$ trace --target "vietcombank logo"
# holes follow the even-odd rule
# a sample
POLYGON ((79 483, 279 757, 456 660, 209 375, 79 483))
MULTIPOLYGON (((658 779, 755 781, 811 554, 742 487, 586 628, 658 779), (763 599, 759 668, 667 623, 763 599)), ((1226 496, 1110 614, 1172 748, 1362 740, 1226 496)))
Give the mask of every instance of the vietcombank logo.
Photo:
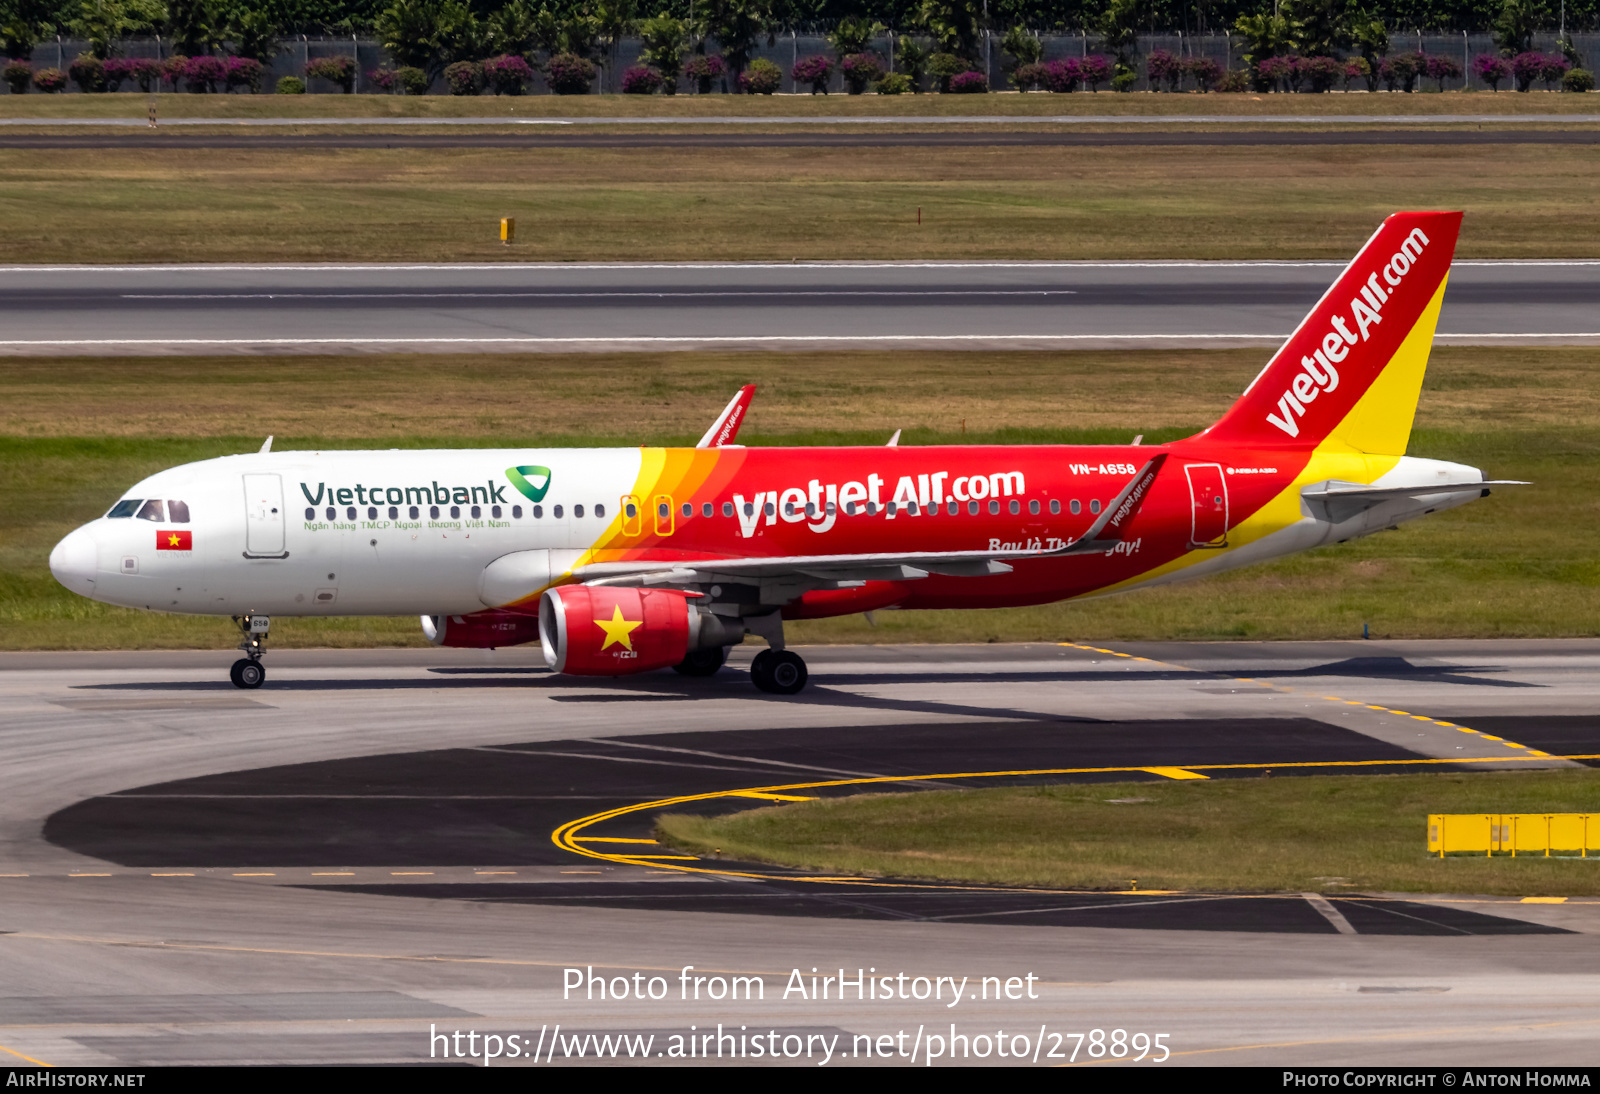
POLYGON ((547 494, 551 479, 551 470, 546 466, 519 466, 507 469, 506 475, 513 485, 529 500, 536 503, 541 502, 547 494))

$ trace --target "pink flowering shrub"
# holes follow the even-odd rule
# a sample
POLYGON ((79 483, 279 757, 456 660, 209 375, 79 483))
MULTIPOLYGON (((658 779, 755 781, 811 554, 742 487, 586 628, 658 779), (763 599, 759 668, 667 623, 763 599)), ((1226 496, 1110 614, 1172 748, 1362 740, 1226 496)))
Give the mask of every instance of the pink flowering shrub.
POLYGON ((534 70, 522 56, 514 54, 503 54, 484 61, 482 66, 486 84, 497 95, 520 95, 535 76, 534 70))
POLYGON ((470 61, 459 61, 446 66, 443 74, 453 96, 475 96, 481 94, 483 87, 483 65, 470 61))
POLYGON ((68 81, 67 74, 56 68, 46 68, 32 72, 32 84, 40 91, 44 93, 61 93, 65 88, 68 81))
POLYGON ((1033 62, 1020 65, 1011 73, 1011 83, 1018 91, 1027 92, 1046 84, 1048 71, 1044 63, 1033 62))
POLYGON ((1082 82, 1088 85, 1093 92, 1097 92, 1099 83, 1106 82, 1110 78, 1112 71, 1112 64, 1109 58, 1100 54, 1092 54, 1078 61, 1078 69, 1082 82))
POLYGON ((251 94, 260 93, 264 67, 257 59, 229 55, 225 60, 226 71, 225 80, 226 89, 231 92, 239 88, 248 88, 251 94))
POLYGON ((1185 67, 1190 75, 1195 79, 1197 87, 1202 93, 1209 92, 1216 83, 1223 77, 1223 67, 1213 59, 1201 57, 1194 57, 1185 62, 1185 67))
POLYGON ((969 71, 953 76, 950 81, 950 93, 962 94, 988 93, 990 89, 987 76, 981 72, 969 71))
POLYGON ((1287 88, 1293 67, 1288 57, 1265 57, 1256 64, 1256 75, 1258 83, 1262 90, 1271 92, 1287 88))
POLYGON ((398 83, 397 73, 393 70, 379 67, 366 73, 368 85, 384 92, 393 92, 398 83))
POLYGON ((747 69, 739 74, 738 82, 741 90, 747 94, 771 95, 780 90, 783 76, 781 68, 775 63, 764 58, 755 58, 747 69))
POLYGON ((1082 80, 1078 59, 1066 58, 1048 62, 1043 65, 1044 73, 1042 83, 1051 93, 1070 93, 1076 91, 1082 80))
POLYGON ((1159 91, 1164 83, 1169 92, 1178 92, 1186 68, 1181 59, 1167 50, 1158 49, 1152 51, 1147 61, 1147 74, 1152 91, 1159 91))
POLYGON ((227 65, 223 59, 208 54, 187 59, 181 71, 181 76, 191 93, 216 93, 219 84, 225 84, 227 77, 227 65))
POLYGON ((848 94, 853 95, 863 94, 869 86, 879 80, 885 73, 884 65, 876 52, 866 51, 847 55, 843 59, 840 66, 848 94))
POLYGON ((828 91, 828 83, 832 70, 832 60, 825 55, 816 55, 802 59, 795 63, 791 70, 791 76, 797 85, 809 85, 813 95, 819 93, 826 95, 828 91))
POLYGON ((1479 80, 1489 85, 1492 91, 1498 91, 1499 83, 1511 76, 1511 65, 1505 60, 1497 55, 1481 54, 1473 59, 1472 70, 1479 80))
POLYGON ((713 82, 726 74, 728 66, 720 54, 693 57, 684 67, 684 75, 695 81, 696 93, 705 94, 711 93, 713 82))
POLYGON ((621 90, 623 94, 642 95, 651 95, 662 87, 664 81, 660 72, 648 66, 636 65, 624 70, 621 81, 621 90))
POLYGON ((32 80, 33 74, 32 66, 28 61, 20 59, 10 59, 5 65, 0 75, 9 86, 12 94, 25 94, 32 80))

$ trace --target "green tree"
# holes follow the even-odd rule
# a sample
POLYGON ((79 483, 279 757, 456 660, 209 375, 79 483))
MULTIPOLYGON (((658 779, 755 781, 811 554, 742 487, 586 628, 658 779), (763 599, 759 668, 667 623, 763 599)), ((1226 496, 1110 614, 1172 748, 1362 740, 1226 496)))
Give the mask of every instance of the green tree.
POLYGON ((616 85, 618 53, 622 39, 633 31, 636 24, 637 9, 635 0, 598 0, 594 12, 599 39, 605 51, 606 69, 612 76, 613 90, 620 90, 616 85))
POLYGON ((393 5, 379 14, 376 28, 381 44, 399 66, 421 68, 431 79, 438 76, 446 66, 457 60, 472 60, 482 43, 483 35, 470 10, 458 0, 397 0, 393 5))
POLYGON ((166 9, 156 0, 82 0, 67 27, 70 34, 87 42, 89 55, 103 61, 111 57, 121 41, 130 35, 151 33, 168 19, 166 9))
POLYGON ((1039 62, 1043 54, 1043 42, 1023 25, 1019 24, 1010 28, 1002 39, 1000 45, 1003 54, 1002 69, 1008 76, 1020 66, 1039 62))
POLYGON ((1390 44, 1386 26, 1382 20, 1364 15, 1353 22, 1350 29, 1351 37, 1367 65, 1367 70, 1364 75, 1369 91, 1376 91, 1381 77, 1380 66, 1383 58, 1389 52, 1390 44))
POLYGON ((537 41, 536 26, 536 14, 526 0, 513 0, 489 15, 485 22, 485 39, 489 55, 509 54, 520 55, 528 53, 534 49, 537 41))
POLYGON ((982 5, 971 0, 923 0, 914 17, 914 24, 924 29, 934 41, 935 51, 956 55, 975 63, 981 55, 979 43, 983 31, 986 27, 982 5))
POLYGON ((167 7, 167 35, 175 52, 190 56, 208 54, 220 48, 227 39, 228 12, 215 0, 171 0, 167 7))
POLYGON ((1290 46, 1303 56, 1333 56, 1349 38, 1348 22, 1344 0, 1282 0, 1281 11, 1289 26, 1290 46))
POLYGON ((730 70, 729 74, 733 83, 748 64, 759 40, 765 36, 770 46, 775 40, 776 25, 770 0, 701 0, 697 6, 702 36, 715 39, 730 70))
POLYGON ((848 16, 838 21, 833 33, 829 37, 830 44, 835 52, 841 59, 846 56, 864 52, 869 46, 872 40, 885 32, 886 28, 883 24, 862 17, 848 16))
POLYGON ((1529 51, 1532 47, 1532 38, 1535 33, 1550 24, 1551 12, 1545 0, 1505 0, 1493 23, 1491 32, 1497 45, 1508 55, 1529 51))
POLYGON ((1242 59, 1253 69, 1264 59, 1282 54, 1290 47, 1290 29, 1287 20, 1279 16, 1263 14, 1241 16, 1235 21, 1234 32, 1245 40, 1246 49, 1242 59))
POLYGON ((271 11, 265 8, 250 8, 240 5, 229 16, 226 33, 234 52, 239 56, 253 59, 265 65, 280 51, 279 38, 282 32, 271 11))
POLYGON ((689 27, 684 21, 676 18, 665 10, 655 17, 643 20, 638 26, 642 42, 641 60, 662 74, 665 87, 674 91, 682 68, 682 56, 690 41, 689 27))

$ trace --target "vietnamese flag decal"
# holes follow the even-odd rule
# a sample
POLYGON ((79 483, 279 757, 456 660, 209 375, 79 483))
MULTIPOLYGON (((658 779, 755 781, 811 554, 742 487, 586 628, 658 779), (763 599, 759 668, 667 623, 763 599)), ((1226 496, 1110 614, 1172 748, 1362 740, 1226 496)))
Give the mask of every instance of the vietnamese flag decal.
POLYGON ((188 551, 192 550, 192 532, 188 530, 158 530, 156 534, 156 550, 165 550, 188 551))

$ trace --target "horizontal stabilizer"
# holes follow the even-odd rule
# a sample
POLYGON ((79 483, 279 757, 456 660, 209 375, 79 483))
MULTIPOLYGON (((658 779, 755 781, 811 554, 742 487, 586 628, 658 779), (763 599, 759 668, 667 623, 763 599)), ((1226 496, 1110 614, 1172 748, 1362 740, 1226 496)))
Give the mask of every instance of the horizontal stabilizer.
POLYGON ((1437 482, 1389 487, 1380 487, 1337 480, 1330 480, 1308 485, 1302 489, 1301 496, 1332 523, 1341 523, 1383 502, 1400 498, 1414 498, 1475 492, 1487 497, 1492 487, 1526 485, 1530 483, 1517 480, 1468 480, 1453 482, 1437 482))

